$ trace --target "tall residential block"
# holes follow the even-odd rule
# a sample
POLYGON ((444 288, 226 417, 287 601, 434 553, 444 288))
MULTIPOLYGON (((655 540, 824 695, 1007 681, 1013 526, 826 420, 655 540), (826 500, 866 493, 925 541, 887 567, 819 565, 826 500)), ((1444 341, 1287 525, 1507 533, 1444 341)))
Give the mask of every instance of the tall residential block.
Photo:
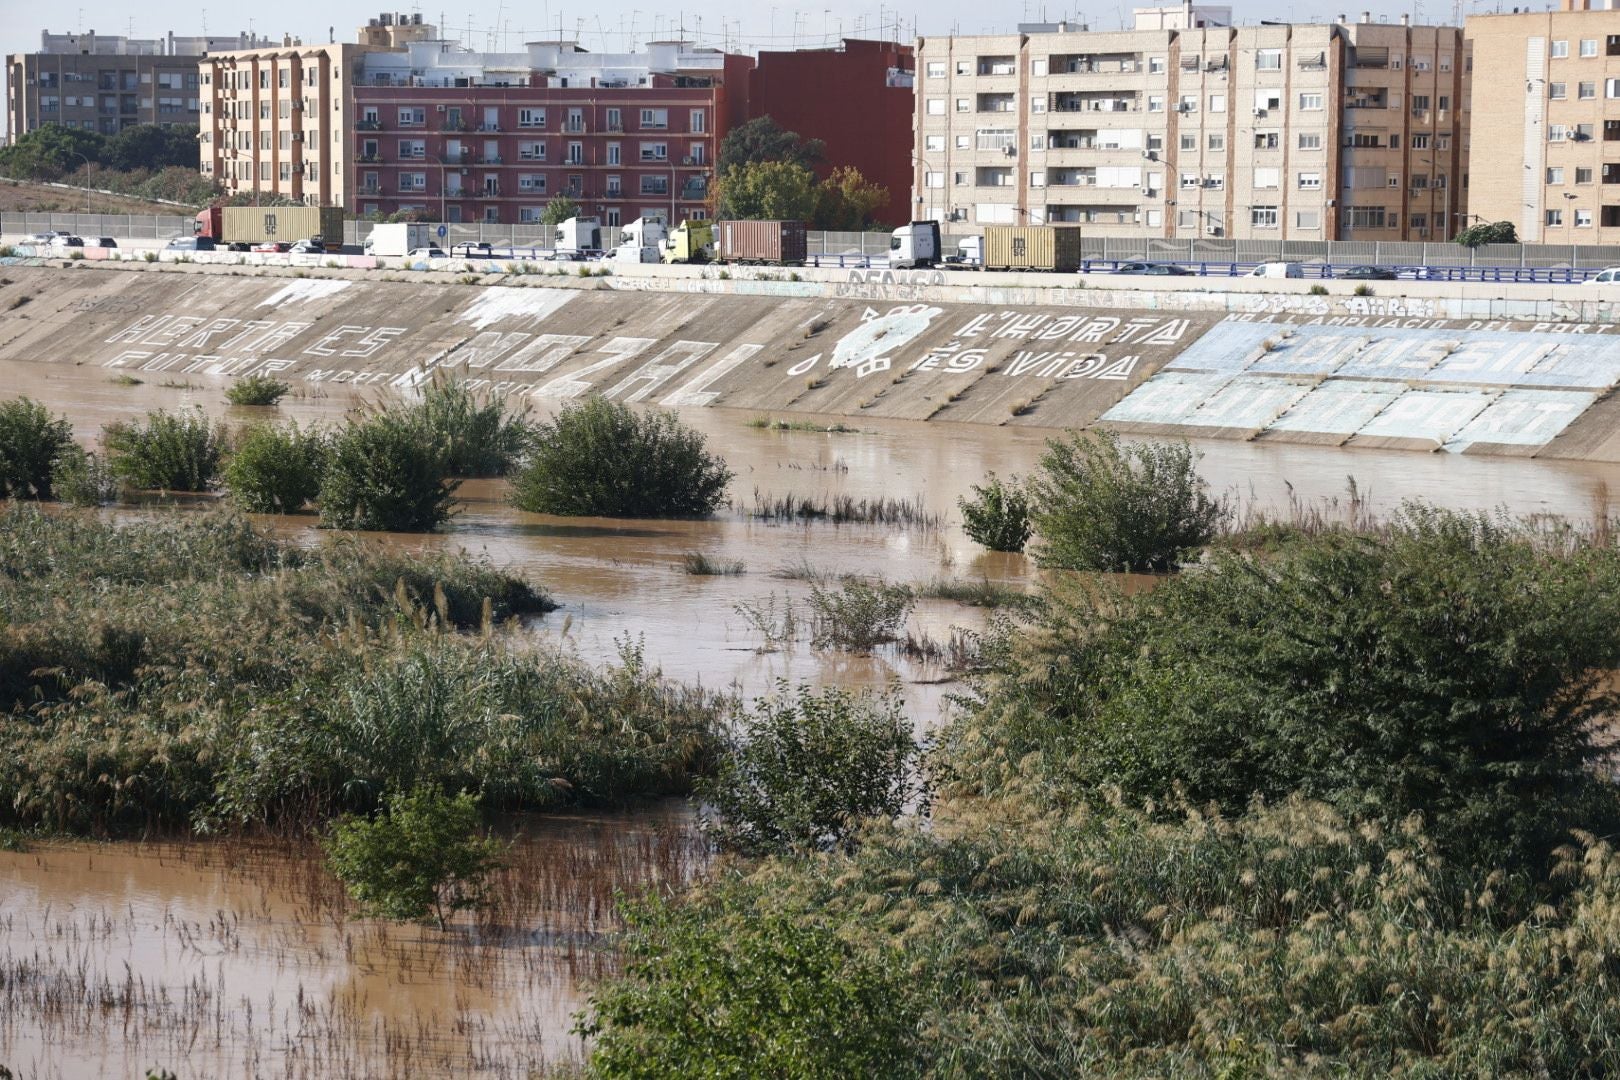
POLYGON ((761 52, 749 82, 749 119, 769 116, 784 128, 825 143, 825 160, 817 170, 823 177, 835 167, 853 166, 867 179, 889 191, 889 202, 877 210, 878 221, 906 221, 912 176, 912 119, 915 64, 912 47, 892 42, 845 38, 839 48, 761 52))
POLYGON ((536 42, 515 53, 478 53, 439 38, 431 25, 376 22, 360 31, 361 45, 296 46, 209 58, 215 103, 205 135, 204 163, 230 192, 261 190, 377 216, 411 211, 449 222, 537 223, 550 200, 565 195, 612 225, 653 214, 674 220, 705 217, 717 143, 729 127, 747 118, 747 78, 753 60, 679 42, 656 42, 629 54, 587 53, 572 42, 536 42))
POLYGON ((136 124, 199 125, 200 114, 198 58, 211 49, 250 48, 265 41, 248 34, 232 36, 177 36, 171 32, 162 38, 142 39, 96 34, 55 34, 43 31, 40 51, 7 56, 8 82, 7 132, 12 139, 50 123, 111 134, 136 124))
POLYGON ((1565 0, 1562 10, 1468 17, 1465 28, 1475 64, 1472 113, 1475 145, 1489 152, 1491 167, 1476 170, 1469 192, 1468 214, 1475 220, 1512 222, 1524 243, 1620 244, 1620 9, 1591 9, 1581 0, 1565 0))
POLYGON ((1229 8, 1139 8, 1131 31, 1093 32, 1060 24, 1024 25, 1013 35, 924 39, 918 44, 913 215, 970 225, 1036 222, 1084 223, 1091 235, 1190 238, 1388 240, 1444 239, 1457 227, 1466 168, 1466 59, 1460 29, 1360 22, 1232 27, 1229 8))

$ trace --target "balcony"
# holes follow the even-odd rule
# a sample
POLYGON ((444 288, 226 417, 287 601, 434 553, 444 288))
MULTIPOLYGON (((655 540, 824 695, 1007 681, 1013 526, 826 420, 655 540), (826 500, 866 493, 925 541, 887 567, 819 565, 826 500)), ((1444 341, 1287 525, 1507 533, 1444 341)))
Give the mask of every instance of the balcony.
POLYGON ((640 191, 640 195, 644 197, 667 197, 669 194, 669 187, 667 183, 652 183, 644 182, 641 186, 640 191))
MULTIPOLYGON (((477 164, 484 165, 500 165, 505 164, 501 155, 480 155, 475 160, 477 164)), ((462 161, 466 161, 465 157, 462 161)))
POLYGON ((498 123, 486 123, 478 124, 477 131, 487 133, 499 133, 502 129, 498 123))
POLYGON ((587 130, 586 126, 583 121, 570 121, 563 126, 563 132, 567 134, 584 134, 587 130))
POLYGON ((380 184, 371 184, 369 185, 362 185, 357 188, 357 192, 362 195, 379 196, 385 192, 380 184))
POLYGON ((483 199, 498 198, 500 195, 500 189, 498 184, 486 185, 478 197, 483 199))
POLYGON ((694 202, 705 201, 708 195, 707 184, 702 182, 693 183, 689 182, 682 186, 680 197, 682 201, 694 202))
POLYGON ((469 130, 468 125, 465 121, 457 119, 447 119, 439 124, 439 131, 444 132, 465 132, 469 130))
POLYGON ((1137 99, 1116 97, 1096 97, 1086 98, 1063 94, 1050 95, 1049 108, 1052 113, 1096 113, 1133 112, 1140 111, 1140 104, 1137 99))

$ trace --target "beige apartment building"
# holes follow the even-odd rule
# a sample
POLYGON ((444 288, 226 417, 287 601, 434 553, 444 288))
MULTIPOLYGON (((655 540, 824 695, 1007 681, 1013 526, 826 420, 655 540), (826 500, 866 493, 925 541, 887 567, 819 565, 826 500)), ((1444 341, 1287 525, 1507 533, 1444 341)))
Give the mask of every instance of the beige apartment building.
POLYGON ((1026 25, 1015 35, 926 39, 919 41, 913 202, 916 216, 967 225, 1058 222, 1086 224, 1091 235, 1304 240, 1414 240, 1447 238, 1459 224, 1466 173, 1467 66, 1460 29, 1341 21, 1332 24, 1231 26, 1229 8, 1138 8, 1132 31, 1092 32, 1059 24, 1026 25))
POLYGON ((1480 78, 1474 82, 1473 112, 1475 144, 1490 151, 1492 168, 1478 170, 1469 193, 1468 214, 1476 220, 1514 222, 1521 241, 1529 243, 1620 244, 1620 10, 1591 10, 1580 0, 1565 0, 1563 10, 1468 17, 1465 31, 1480 78))

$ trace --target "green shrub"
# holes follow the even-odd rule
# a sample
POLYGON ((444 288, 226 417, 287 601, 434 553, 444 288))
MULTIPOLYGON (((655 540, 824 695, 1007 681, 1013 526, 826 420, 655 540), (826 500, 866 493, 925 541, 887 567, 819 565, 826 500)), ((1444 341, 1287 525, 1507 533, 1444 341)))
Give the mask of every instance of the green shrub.
POLYGON ((810 596, 812 643, 815 648, 837 648, 859 653, 869 653, 876 645, 896 640, 915 602, 912 591, 903 585, 889 584, 880 580, 874 583, 850 579, 835 591, 812 579, 810 583, 810 596))
POLYGON ((504 476, 513 468, 525 451, 532 429, 525 411, 508 413, 504 400, 481 395, 439 374, 423 390, 422 400, 410 409, 410 414, 421 426, 427 438, 445 448, 447 469, 452 476, 477 477, 504 476))
POLYGON ((912 791, 910 771, 919 750, 898 691, 879 697, 867 692, 852 694, 834 686, 819 692, 804 683, 792 691, 781 681, 773 698, 762 698, 735 719, 730 749, 722 758, 718 774, 699 785, 698 795, 718 815, 705 820, 706 831, 723 847, 753 855, 851 847, 862 823, 874 817, 892 818, 900 813, 912 791))
POLYGON ((290 384, 266 375, 254 374, 237 380, 226 390, 226 399, 230 404, 240 406, 275 406, 291 389, 290 384))
POLYGON ((329 866, 364 915, 399 921, 424 921, 431 914, 441 931, 454 912, 483 905, 488 876, 500 867, 504 846, 479 832, 478 800, 466 792, 452 798, 428 786, 411 791, 394 793, 373 819, 347 817, 336 822, 323 842, 329 866))
POLYGON ((674 413, 660 410, 634 411, 625 405, 594 396, 581 404, 565 406, 555 419, 536 428, 529 460, 514 480, 513 504, 524 510, 541 513, 617 517, 670 517, 706 515, 722 505, 732 474, 721 459, 708 453, 702 436, 679 422, 674 413))
POLYGON ((1031 532, 1028 499, 1016 482, 1004 482, 991 473, 984 486, 973 485, 973 499, 959 498, 958 505, 964 517, 964 531, 971 540, 993 551, 1022 552, 1031 532))
POLYGON ((1318 296, 1327 296, 1329 291, 1326 286, 1319 284, 1312 284, 1308 290, 1309 295, 1318 296))
POLYGON ((54 481, 54 494, 64 502, 80 507, 97 507, 117 501, 121 493, 122 483, 113 469, 94 452, 88 452, 75 445, 69 448, 57 463, 54 481))
POLYGON ((172 414, 159 410, 148 414, 144 423, 116 422, 104 428, 103 439, 113 471, 136 488, 156 490, 194 492, 206 491, 218 477, 220 463, 227 441, 224 427, 211 424, 201 410, 172 414))
POLYGON ((447 480, 443 445, 426 440, 419 425, 400 411, 384 411, 352 420, 331 440, 318 497, 322 527, 376 531, 423 531, 435 528, 450 519, 457 482, 447 480))
POLYGON ((252 427, 242 436, 227 461, 223 473, 223 482, 232 499, 247 512, 285 514, 297 512, 320 492, 327 447, 327 436, 315 429, 301 430, 295 423, 284 427, 264 425, 252 427))
POLYGON ((1287 542, 1262 557, 1220 552, 1206 566, 1129 600, 1079 586, 1054 591, 1034 633, 999 651, 1001 673, 983 701, 983 712, 948 729, 938 764, 974 790, 1003 785, 1005 761, 1019 762, 1027 788, 1054 804, 1088 799, 1110 786, 1134 800, 1164 799, 1179 791, 1195 805, 1212 801, 1233 809, 1298 793, 1391 828, 1416 813, 1447 858, 1488 866, 1537 863, 1576 826, 1605 833, 1620 826, 1620 794, 1601 770, 1611 741, 1601 728, 1620 704, 1608 673, 1620 666, 1620 552, 1605 546, 1549 554, 1510 526, 1413 507, 1381 538, 1334 533, 1287 542))
POLYGON ((53 476, 75 447, 70 423, 64 418, 53 418, 46 406, 27 398, 18 398, 0 403, 0 498, 27 498, 48 499, 53 496, 53 476))
POLYGON ((699 1076, 714 1080, 842 1080, 854 1077, 908 1078, 920 1075, 906 978, 888 957, 872 958, 814 922, 766 914, 748 922, 712 919, 706 911, 649 899, 626 908, 626 976, 598 990, 578 1031, 596 1040, 586 1071, 600 1080, 648 1080, 676 1076, 699 1076))
POLYGON ((1074 434, 1067 441, 1049 440, 1037 474, 1027 483, 1034 527, 1042 542, 1035 555, 1041 566, 1075 570, 1161 572, 1175 569, 1185 557, 1213 539, 1227 512, 1223 506, 1207 497, 1206 486, 1196 471, 1196 454, 1185 444, 1142 443, 1126 446, 1112 432, 1100 431, 1088 435, 1074 434))
POLYGON ((1375 290, 1370 284, 1364 282, 1357 285, 1354 289, 1354 295, 1360 297, 1374 296, 1375 290))

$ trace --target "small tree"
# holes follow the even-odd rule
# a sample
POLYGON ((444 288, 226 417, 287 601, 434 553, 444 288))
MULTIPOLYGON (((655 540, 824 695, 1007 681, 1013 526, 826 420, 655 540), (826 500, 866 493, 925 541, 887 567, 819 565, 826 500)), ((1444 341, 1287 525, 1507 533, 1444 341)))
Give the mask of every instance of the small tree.
POLYGON ((505 476, 525 451, 532 432, 526 409, 508 413, 505 399, 480 394, 440 374, 424 388, 422 400, 410 409, 410 415, 422 428, 424 438, 445 447, 447 472, 454 476, 479 477, 505 476))
POLYGON ((425 439, 421 426, 401 410, 384 410, 368 417, 353 419, 333 441, 327 457, 318 498, 322 527, 390 531, 421 531, 435 528, 451 517, 456 482, 447 482, 446 452, 442 444, 425 439))
POLYGON ((674 413, 660 410, 638 412, 623 404, 592 396, 581 404, 567 406, 551 421, 535 428, 528 461, 514 479, 513 504, 526 511, 574 516, 641 517, 699 516, 711 513, 723 503, 726 489, 733 475, 722 459, 708 453, 703 436, 682 424, 674 413))
POLYGON ((1471 248, 1492 244, 1514 244, 1519 242, 1514 224, 1510 221, 1505 220, 1492 223, 1480 223, 1464 229, 1457 234, 1455 241, 1460 245, 1471 248))
POLYGON ((557 195, 544 208, 541 215, 541 223, 546 226, 554 226, 579 215, 580 207, 576 200, 566 195, 557 195))
POLYGON ((770 116, 761 116, 731 129, 723 140, 717 154, 716 174, 722 178, 736 168, 763 162, 786 162, 808 168, 821 164, 826 146, 821 140, 803 140, 796 132, 786 131, 770 116))
POLYGON ((879 210, 889 204, 890 194, 887 188, 871 183, 854 166, 842 166, 833 169, 828 177, 817 186, 813 224, 816 229, 839 231, 861 231, 872 225, 879 210))
POLYGON ((74 449, 71 425, 65 418, 55 418, 44 405, 27 398, 18 398, 0 404, 0 498, 26 498, 49 499, 53 494, 53 477, 67 455, 74 449))
POLYGON ((1110 431, 1074 434, 1066 441, 1050 440, 1038 472, 1028 483, 1034 529, 1043 540, 1035 558, 1044 567, 1102 571, 1163 572, 1177 568, 1186 554, 1210 542, 1227 512, 1224 506, 1208 497, 1205 483, 1195 470, 1197 457, 1187 444, 1146 443, 1126 446, 1110 431))
POLYGON ((201 410, 197 409, 184 413, 172 414, 159 410, 148 414, 145 423, 116 422, 104 427, 103 440, 114 472, 137 488, 169 491, 198 492, 207 490, 218 477, 220 463, 228 443, 223 426, 211 424, 201 410))
POLYGON ((1022 552, 1031 533, 1028 499, 1022 488, 1015 482, 1004 482, 991 473, 985 485, 973 485, 973 498, 959 498, 958 505, 964 517, 964 530, 971 540, 993 551, 1022 552))
POLYGON ((283 428, 263 425, 250 429, 229 458, 223 471, 224 484, 230 495, 244 511, 257 513, 294 514, 319 493, 327 448, 327 438, 317 430, 300 430, 295 423, 283 428))
POLYGON ((815 212, 817 201, 817 185, 814 173, 805 166, 789 162, 771 161, 741 165, 722 176, 716 183, 715 197, 722 216, 729 219, 762 220, 809 220, 815 212))
POLYGON ((291 391, 291 386, 285 382, 266 375, 254 374, 240 379, 229 387, 226 392, 226 399, 231 405, 268 407, 277 405, 280 399, 291 391))
POLYGON ((488 876, 501 866, 504 847, 497 840, 480 834, 477 797, 465 792, 451 798, 429 785, 390 795, 382 812, 372 818, 340 818, 323 841, 329 865, 363 915, 399 921, 425 921, 431 915, 441 931, 456 911, 483 905, 488 876))
POLYGON ((717 813, 704 821, 706 831, 724 847, 751 855, 781 853, 798 848, 821 850, 849 849, 862 822, 873 817, 892 818, 900 813, 913 790, 911 779, 919 748, 899 693, 893 690, 881 696, 865 691, 855 694, 834 686, 818 690, 802 683, 793 691, 781 680, 773 697, 762 698, 736 718, 731 744, 715 776, 699 784, 699 797, 717 813))

